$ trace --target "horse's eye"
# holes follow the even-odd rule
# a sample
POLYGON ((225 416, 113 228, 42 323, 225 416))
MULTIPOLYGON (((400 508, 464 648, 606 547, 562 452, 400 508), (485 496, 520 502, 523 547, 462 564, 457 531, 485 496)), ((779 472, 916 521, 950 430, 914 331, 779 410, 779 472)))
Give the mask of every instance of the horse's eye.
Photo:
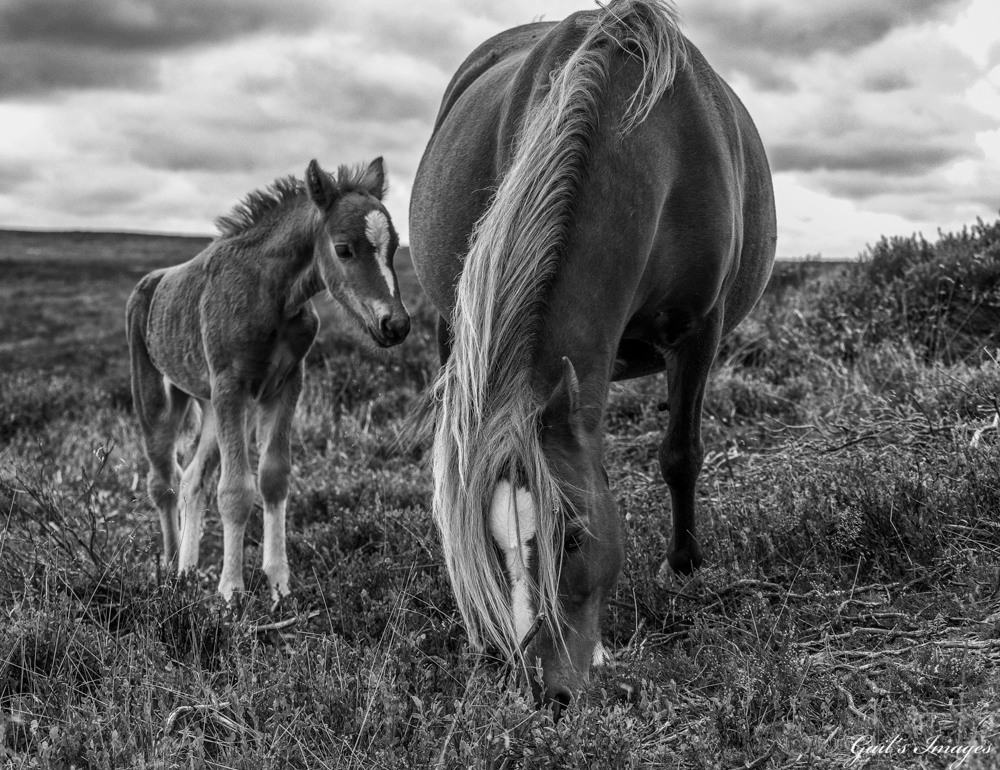
POLYGON ((346 259, 351 258, 353 254, 349 246, 345 244, 335 244, 335 252, 338 257, 342 259, 346 259))
POLYGON ((566 532, 564 548, 567 553, 572 553, 579 550, 583 544, 584 532, 566 532))

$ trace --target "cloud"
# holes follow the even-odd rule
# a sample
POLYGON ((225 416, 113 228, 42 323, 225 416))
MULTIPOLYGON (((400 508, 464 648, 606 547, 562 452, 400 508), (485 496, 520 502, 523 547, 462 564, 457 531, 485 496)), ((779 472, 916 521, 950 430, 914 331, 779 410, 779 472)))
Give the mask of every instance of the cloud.
MULTIPOLYGON (((503 29, 542 18, 556 20, 591 3, 578 0, 438 0, 350 3, 325 0, 87 0, 0 0, 0 226, 139 228, 209 233, 212 219, 229 210, 240 197, 284 174, 300 175, 312 156, 328 167, 385 156, 392 183, 387 204, 405 242, 409 190, 446 86, 459 64, 479 44, 503 29)), ((779 191, 779 251, 786 256, 816 251, 848 257, 881 233, 925 231, 994 212, 1000 203, 1000 136, 995 132, 1000 105, 1000 48, 995 37, 995 0, 914 1, 854 0, 824 4, 787 0, 680 0, 685 32, 748 105, 768 150, 779 191)))
POLYGON ((68 48, 56 43, 34 44, 0 44, 0 97, 17 97, 47 95, 57 90, 78 90, 99 88, 122 89, 144 89, 154 87, 158 81, 155 62, 141 55, 90 49, 68 48))
POLYGON ((776 172, 830 170, 862 171, 884 175, 910 175, 975 153, 975 149, 953 142, 931 139, 921 144, 911 145, 894 137, 877 137, 857 135, 850 141, 818 145, 808 142, 800 142, 772 145, 769 152, 772 167, 776 172))
POLYGON ((987 151, 977 143, 977 134, 996 126, 995 118, 983 111, 984 99, 971 99, 968 92, 973 83, 992 93, 992 86, 981 79, 981 68, 941 33, 942 23, 902 24, 879 40, 848 54, 832 51, 817 53, 802 60, 786 59, 780 70, 795 87, 781 91, 761 87, 753 78, 736 74, 732 80, 759 127, 774 173, 794 180, 796 187, 833 200, 856 203, 870 213, 895 216, 921 227, 935 220, 949 225, 962 213, 979 212, 997 186, 982 175, 963 179, 954 169, 987 166, 987 151))
POLYGON ((121 0, 47 0, 41 3, 31 0, 11 0, 0 7, 0 42, 55 43, 77 47, 99 47, 106 50, 159 51, 236 38, 265 31, 286 32, 303 31, 320 22, 326 14, 323 3, 318 0, 282 0, 281 4, 266 0, 121 0))
POLYGON ((892 0, 841 0, 835 3, 786 3, 779 0, 704 0, 684 7, 682 16, 687 31, 712 64, 725 75, 739 72, 750 78, 760 90, 792 91, 792 80, 787 76, 788 62, 809 60, 823 53, 847 56, 882 41, 898 30, 953 15, 968 0, 912 0, 902 3, 892 0))
POLYGON ((165 53, 230 41, 256 34, 304 32, 321 23, 329 12, 320 0, 284 0, 280 4, 262 0, 106 0, 48 0, 42 3, 27 0, 13 0, 0 6, 0 96, 42 96, 57 92, 87 89, 149 89, 156 86, 160 58, 165 53))
POLYGON ((903 70, 882 70, 866 73, 863 77, 861 85, 864 90, 879 93, 885 93, 913 88, 916 84, 912 77, 903 70))
POLYGON ((443 70, 456 68, 472 50, 471 42, 460 14, 446 13, 429 15, 423 4, 408 4, 400 9, 377 3, 372 3, 367 6, 368 13, 363 16, 360 33, 367 39, 379 39, 382 51, 389 50, 411 57, 416 60, 432 62, 443 70))
POLYGON ((0 158, 0 195, 13 193, 33 177, 35 173, 34 166, 30 161, 23 159, 8 159, 0 158))

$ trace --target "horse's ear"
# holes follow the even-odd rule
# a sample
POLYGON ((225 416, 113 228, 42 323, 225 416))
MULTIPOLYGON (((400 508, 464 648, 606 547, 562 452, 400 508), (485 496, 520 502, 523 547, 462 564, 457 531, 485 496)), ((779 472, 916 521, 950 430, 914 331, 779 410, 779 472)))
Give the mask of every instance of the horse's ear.
POLYGON ((563 356, 561 375, 548 400, 542 414, 542 427, 553 435, 568 439, 578 439, 582 432, 582 424, 579 412, 579 382, 574 368, 569 358, 563 356))
POLYGON ((311 199, 321 211, 326 211, 331 208, 340 193, 331 177, 319 165, 316 159, 312 159, 309 164, 305 174, 306 186, 311 199))
POLYGON ((372 161, 363 174, 358 183, 359 188, 367 192, 377 199, 382 200, 388 189, 383 159, 380 155, 372 161))

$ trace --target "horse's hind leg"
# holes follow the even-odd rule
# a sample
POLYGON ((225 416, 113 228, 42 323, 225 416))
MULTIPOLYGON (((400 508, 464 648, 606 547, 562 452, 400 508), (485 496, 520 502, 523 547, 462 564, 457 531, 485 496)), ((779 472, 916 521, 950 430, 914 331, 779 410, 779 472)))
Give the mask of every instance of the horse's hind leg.
POLYGON ((704 446, 701 434, 702 408, 708 374, 716 354, 721 334, 720 314, 717 310, 697 324, 693 330, 667 350, 669 423, 659 450, 660 470, 671 492, 673 519, 673 537, 667 560, 674 571, 687 574, 701 565, 702 553, 696 535, 695 499, 697 481, 704 458, 704 446))
POLYGON ((289 593, 290 574, 285 543, 285 521, 291 469, 291 430, 294 413, 303 382, 304 366, 301 362, 290 375, 281 391, 268 401, 261 403, 258 420, 257 437, 260 449, 258 476, 264 507, 263 569, 268 578, 273 601, 289 593))
POLYGON ((163 541, 163 557, 166 567, 174 564, 178 549, 178 500, 180 489, 181 469, 177 460, 176 439, 183 425, 191 397, 174 387, 167 384, 155 370, 134 378, 133 387, 139 387, 139 397, 134 399, 139 414, 145 449, 150 465, 147 481, 148 494, 158 509, 163 541))
POLYGON ((212 406, 214 411, 221 465, 218 489, 218 506, 223 528, 223 564, 218 590, 227 601, 231 600, 234 593, 243 591, 243 544, 246 525, 252 512, 255 496, 254 481, 250 470, 247 419, 250 397, 233 384, 218 380, 213 387, 212 406))
POLYGON ((190 399, 187 395, 169 383, 153 363, 146 344, 149 307, 157 285, 162 277, 162 271, 155 271, 141 279, 129 297, 126 308, 126 333, 129 349, 131 384, 134 408, 138 419, 144 447, 150 466, 147 482, 148 494, 158 509, 163 540, 163 561, 168 568, 175 562, 178 545, 178 500, 180 473, 176 452, 176 438, 184 422, 190 399))
POLYGON ((202 422, 196 453, 181 477, 181 497, 180 501, 181 521, 180 547, 178 568, 180 572, 197 567, 199 556, 199 548, 203 517, 206 506, 205 483, 219 464, 219 450, 216 432, 215 413, 210 402, 202 402, 202 422))

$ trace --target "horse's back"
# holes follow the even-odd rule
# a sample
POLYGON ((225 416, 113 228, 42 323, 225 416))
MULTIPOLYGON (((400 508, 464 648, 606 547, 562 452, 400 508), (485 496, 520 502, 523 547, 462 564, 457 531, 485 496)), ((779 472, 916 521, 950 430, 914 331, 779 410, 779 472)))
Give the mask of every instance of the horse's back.
MULTIPOLYGON (((567 239, 567 266, 556 278, 574 284, 584 279, 604 285, 628 279, 629 287, 621 286, 621 331, 660 335, 649 344, 661 344, 662 329, 639 329, 645 318, 702 317, 723 305, 726 331, 743 318, 762 293, 774 256, 774 211, 769 169, 759 136, 742 103, 688 41, 688 63, 678 68, 674 81, 643 123, 622 139, 619 118, 643 76, 643 64, 621 49, 612 58, 585 179, 576 197, 574 221, 567 239)), ((510 30, 487 41, 468 57, 447 89, 434 131, 418 171, 411 200, 411 248, 419 279, 442 315, 449 315, 455 302, 454 291, 475 225, 487 209, 514 150, 526 113, 548 94, 551 73, 561 67, 586 34, 588 20, 597 12, 582 12, 555 24, 535 24, 510 30)), ((568 298, 580 297, 579 286, 565 287, 568 298)))
POLYGON ((559 54, 568 52, 582 35, 582 29, 565 21, 561 23, 539 22, 507 30, 486 41, 471 53, 456 72, 443 97, 435 127, 418 169, 411 198, 411 250, 419 280, 437 308, 446 314, 454 304, 454 289, 475 223, 489 204, 514 148, 517 132, 541 82, 537 73, 554 69, 559 54))
MULTIPOLYGON (((770 172, 760 137, 744 106, 725 82, 711 68, 694 45, 687 42, 689 65, 678 72, 673 85, 643 125, 639 125, 614 163, 629 181, 626 186, 640 185, 646 213, 633 212, 631 219, 654 229, 637 301, 648 298, 647 313, 677 308, 699 318, 723 303, 725 331, 734 327, 754 305, 763 290, 773 262, 775 241, 774 206, 770 172)), ((607 211, 606 192, 592 204, 607 211)), ((592 218, 583 215, 581 227, 589 229, 592 218)))
MULTIPOLYGON (((710 105, 710 124, 700 136, 709 138, 727 173, 723 190, 717 190, 716 205, 724 206, 731 219, 733 261, 726 274, 723 284, 726 305, 724 331, 729 331, 749 312, 764 290, 774 260, 776 240, 776 223, 771 175, 763 144, 755 125, 744 105, 728 84, 710 67, 696 47, 689 43, 691 88, 710 105)), ((700 168, 689 163, 681 173, 685 178, 693 178, 700 168)), ((701 181, 693 194, 704 194, 705 182, 701 181)))
POLYGON ((434 128, 435 132, 447 117, 456 101, 484 74, 498 65, 523 56, 554 24, 550 22, 538 22, 506 30, 483 42, 465 59, 456 72, 445 91, 434 128))

